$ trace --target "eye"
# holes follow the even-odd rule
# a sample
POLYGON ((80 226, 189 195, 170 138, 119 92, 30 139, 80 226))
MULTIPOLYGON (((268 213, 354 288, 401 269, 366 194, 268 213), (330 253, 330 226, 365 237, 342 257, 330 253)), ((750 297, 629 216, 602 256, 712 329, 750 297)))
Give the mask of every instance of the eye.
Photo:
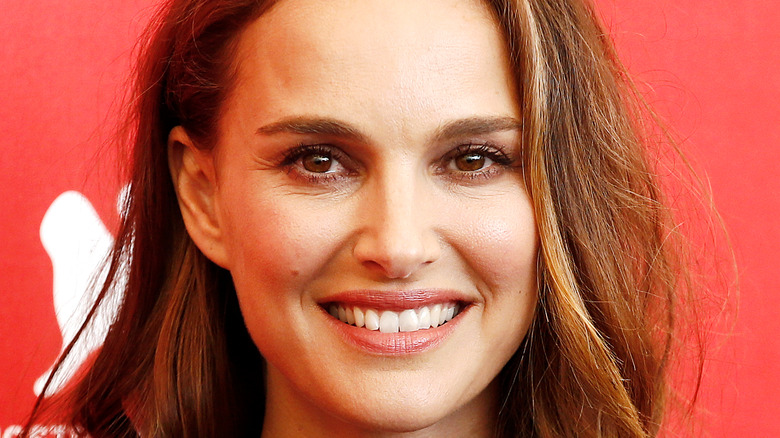
POLYGON ((349 156, 336 146, 325 144, 316 144, 314 145, 302 145, 285 152, 281 167, 286 170, 288 174, 308 184, 314 184, 333 183, 357 175, 357 163, 349 158, 349 156))
POLYGON ((304 155, 300 158, 302 167, 310 172, 317 173, 325 173, 331 170, 333 164, 333 160, 331 156, 320 153, 311 153, 304 155))
POLYGON ((478 171, 487 166, 493 163, 493 160, 478 152, 471 152, 457 156, 453 161, 457 170, 469 172, 478 171))
POLYGON ((469 144, 461 145, 452 150, 442 158, 444 163, 442 170, 450 174, 459 178, 488 178, 497 175, 503 169, 510 166, 514 160, 505 153, 501 147, 488 143, 484 144, 469 144))

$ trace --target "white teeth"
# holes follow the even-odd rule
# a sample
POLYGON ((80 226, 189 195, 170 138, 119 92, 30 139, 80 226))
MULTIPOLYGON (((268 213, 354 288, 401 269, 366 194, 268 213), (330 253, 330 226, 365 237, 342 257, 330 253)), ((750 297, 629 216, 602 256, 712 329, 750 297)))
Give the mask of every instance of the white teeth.
POLYGON ((447 321, 453 318, 454 314, 454 310, 455 310, 454 306, 448 306, 447 309, 446 318, 445 316, 445 321, 447 321))
POLYGON ((432 307, 430 312, 431 316, 430 315, 431 323, 431 327, 436 327, 441 324, 440 323, 441 308, 442 308, 441 304, 437 304, 432 307))
POLYGON ((347 307, 333 303, 328 306, 328 313, 337 319, 347 324, 365 328, 374 331, 378 330, 384 333, 411 332, 437 327, 452 319, 460 313, 461 308, 459 304, 454 303, 425 306, 415 309, 408 309, 398 312, 388 310, 380 311, 373 309, 363 310, 357 307, 347 307))
POLYGON ((380 332, 385 333, 395 333, 399 331, 399 317, 398 313, 391 311, 383 311, 380 317, 379 328, 380 332))
POLYGON ((355 306, 354 311, 355 325, 358 327, 363 327, 364 325, 364 314, 360 308, 356 307, 355 306))
POLYGON ((399 330, 402 332, 408 332, 415 331, 419 329, 419 320, 417 315, 415 311, 411 309, 403 310, 399 315, 399 330))
POLYGON ((430 309, 426 306, 420 309, 419 314, 418 329, 426 329, 430 328, 430 309))
POLYGON ((365 313, 365 327, 370 330, 379 330, 379 315, 375 310, 371 309, 367 309, 365 313))

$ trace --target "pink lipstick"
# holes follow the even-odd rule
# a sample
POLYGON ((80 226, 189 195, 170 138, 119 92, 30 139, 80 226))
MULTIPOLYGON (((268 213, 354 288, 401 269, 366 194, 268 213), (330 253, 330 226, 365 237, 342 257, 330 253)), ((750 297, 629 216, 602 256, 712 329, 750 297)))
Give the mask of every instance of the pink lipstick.
POLYGON ((320 306, 330 315, 329 322, 346 341, 373 354, 396 355, 419 353, 434 347, 443 341, 457 326, 459 314, 466 310, 470 303, 463 295, 455 291, 441 290, 388 291, 362 290, 344 292, 330 296, 320 302, 320 306))

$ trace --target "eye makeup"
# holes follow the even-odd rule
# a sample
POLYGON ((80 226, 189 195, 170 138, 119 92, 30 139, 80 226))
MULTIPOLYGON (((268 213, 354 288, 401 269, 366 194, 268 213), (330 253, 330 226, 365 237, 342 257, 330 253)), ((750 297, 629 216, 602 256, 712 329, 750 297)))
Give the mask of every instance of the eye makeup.
POLYGON ((501 146, 488 142, 481 143, 469 143, 460 145, 450 151, 442 157, 437 173, 445 175, 462 180, 487 180, 513 165, 515 161, 501 146))

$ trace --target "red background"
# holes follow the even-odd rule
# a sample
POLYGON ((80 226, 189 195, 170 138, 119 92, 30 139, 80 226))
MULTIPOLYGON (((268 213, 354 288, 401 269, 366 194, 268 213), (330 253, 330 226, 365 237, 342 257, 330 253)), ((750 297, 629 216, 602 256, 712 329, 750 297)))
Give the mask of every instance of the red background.
MULTIPOLYGON (((780 3, 770 0, 739 2, 723 0, 599 0, 599 6, 629 70, 654 90, 649 99, 683 140, 682 147, 704 173, 733 242, 739 268, 741 287, 736 322, 721 349, 710 353, 705 364, 703 408, 710 414, 703 416, 712 437, 780 437, 780 318, 773 313, 780 308, 778 269, 780 234, 780 183, 775 179, 780 170, 780 3)), ((0 294, 0 432, 21 421, 34 400, 33 381, 50 366, 62 345, 52 302, 52 266, 38 236, 42 217, 55 197, 68 190, 79 190, 91 201, 107 224, 115 222, 114 201, 119 189, 111 151, 103 146, 111 137, 116 119, 114 115, 125 82, 135 39, 149 16, 151 0, 108 2, 102 0, 36 1, 6 0, 0 14, 0 294)))

